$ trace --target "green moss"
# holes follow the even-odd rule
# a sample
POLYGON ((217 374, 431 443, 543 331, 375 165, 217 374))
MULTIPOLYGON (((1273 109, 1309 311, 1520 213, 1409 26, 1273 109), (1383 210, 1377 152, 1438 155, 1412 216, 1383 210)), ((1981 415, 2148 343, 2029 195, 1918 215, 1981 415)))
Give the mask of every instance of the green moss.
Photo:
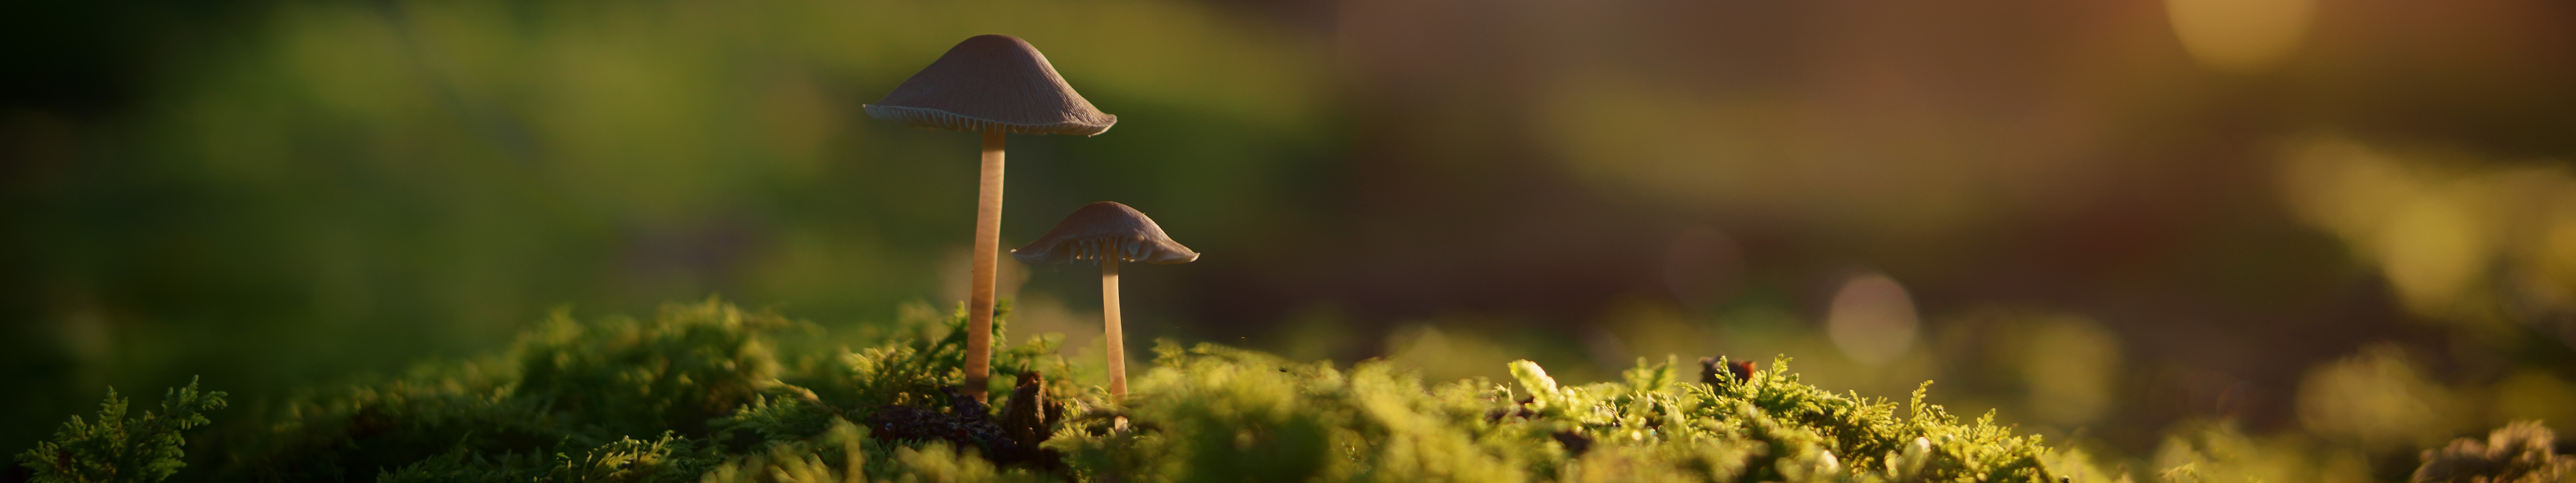
MULTIPOLYGON (((228 427, 213 468, 188 477, 224 481, 881 481, 1368 482, 1383 481, 2056 482, 2105 480, 2078 455, 2059 453, 1986 417, 1963 421, 1923 401, 1924 389, 1905 402, 1830 392, 1800 383, 1782 360, 1742 376, 1697 374, 1675 360, 1641 361, 1618 381, 1566 385, 1530 361, 1512 363, 1513 381, 1467 380, 1425 383, 1412 370, 1377 360, 1345 368, 1212 345, 1159 344, 1155 364, 1136 378, 1130 399, 1111 402, 1099 388, 1070 385, 1051 336, 1005 346, 999 325, 991 400, 958 401, 964 313, 911 305, 898 322, 863 335, 864 349, 818 347, 822 332, 812 325, 711 301, 669 305, 649 321, 614 318, 584 322, 559 312, 505 353, 466 362, 433 365, 397 379, 308 393, 228 427), (1028 371, 1059 376, 1016 389, 1009 383, 1028 371)), ((174 397, 161 416, 203 423, 197 411, 220 405, 220 395, 196 399, 174 397)), ((160 458, 131 466, 167 474, 176 462, 175 428, 160 458)), ((76 453, 82 464, 129 461, 76 453)))
POLYGON ((2538 421, 2520 421, 2492 431, 2484 441, 2468 438, 2460 438, 2441 448, 2424 450, 2421 454, 2421 465, 2409 479, 2416 483, 2482 482, 2493 483, 2552 483, 2576 479, 2576 457, 2556 453, 2557 441, 2553 432, 2538 421))
POLYGON ((150 483, 161 481, 187 465, 182 460, 186 442, 182 431, 211 423, 203 413, 226 406, 225 392, 201 392, 195 379, 187 386, 167 391, 159 412, 147 411, 138 418, 127 418, 128 402, 110 388, 94 423, 75 415, 57 430, 52 440, 38 443, 36 447, 18 455, 20 465, 32 471, 32 481, 42 483, 127 482, 150 483))
POLYGON ((1640 363, 1621 381, 1561 386, 1534 362, 1515 362, 1511 385, 1477 379, 1426 386, 1407 370, 1374 361, 1343 370, 1211 345, 1182 350, 1166 343, 1155 368, 1139 378, 1127 414, 1138 430, 1128 434, 1095 430, 1063 432, 1048 444, 1070 455, 1078 474, 1132 473, 1173 481, 1968 481, 2019 482, 2058 481, 2046 447, 2034 436, 2018 436, 1985 418, 1963 423, 1915 394, 1902 417, 1895 402, 1827 392, 1800 383, 1776 361, 1773 370, 1715 384, 1678 381, 1676 362, 1640 363))

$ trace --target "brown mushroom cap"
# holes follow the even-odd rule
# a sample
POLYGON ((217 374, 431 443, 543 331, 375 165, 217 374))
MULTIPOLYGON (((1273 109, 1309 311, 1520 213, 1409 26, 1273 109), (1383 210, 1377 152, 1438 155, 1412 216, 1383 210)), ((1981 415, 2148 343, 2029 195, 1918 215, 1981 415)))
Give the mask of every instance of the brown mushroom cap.
POLYGON ((1061 263, 1076 260, 1099 260, 1105 255, 1115 254, 1122 261, 1137 261, 1156 264, 1174 264, 1194 261, 1201 255, 1171 240, 1157 224, 1140 212, 1120 203, 1104 201, 1086 205, 1069 215, 1043 237, 1011 252, 1014 257, 1026 263, 1061 263))
POLYGON ((1097 110, 1063 80, 1039 51, 1023 40, 1009 35, 979 35, 961 42, 892 91, 878 103, 863 106, 870 116, 911 125, 972 132, 999 131, 1018 134, 1053 134, 1096 135, 1112 127, 1117 117, 1097 110))

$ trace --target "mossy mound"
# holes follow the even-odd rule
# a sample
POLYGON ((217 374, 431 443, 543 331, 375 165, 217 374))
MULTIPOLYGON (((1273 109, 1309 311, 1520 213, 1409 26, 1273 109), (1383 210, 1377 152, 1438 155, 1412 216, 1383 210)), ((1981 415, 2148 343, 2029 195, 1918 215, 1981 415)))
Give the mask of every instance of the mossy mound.
POLYGON ((1779 371, 1685 379, 1675 361, 1641 362, 1618 382, 1560 386, 1534 362, 1514 362, 1511 385, 1475 379, 1426 386, 1402 368, 1372 361, 1341 371, 1325 363, 1294 363, 1263 354, 1209 345, 1183 350, 1168 344, 1160 348, 1157 366, 1142 376, 1126 413, 1139 428, 1130 436, 1073 430, 1048 443, 1070 455, 1076 474, 1134 474, 1175 481, 1978 481, 2011 482, 2060 481, 2049 451, 2035 436, 2019 436, 1984 419, 1963 423, 1922 400, 1922 390, 1906 405, 1819 390, 1779 371))
POLYGON ((1042 377, 1071 370, 1047 337, 996 349, 996 386, 984 401, 959 397, 962 316, 912 308, 902 322, 868 337, 876 345, 860 350, 816 347, 820 328, 712 301, 668 306, 649 322, 617 318, 582 323, 560 314, 501 356, 437 365, 389 381, 315 392, 220 425, 213 450, 178 478, 232 481, 1179 481, 1460 481, 1485 482, 1554 481, 1957 481, 2062 483, 2100 478, 2080 460, 1983 418, 1965 422, 1924 401, 1921 389, 1907 403, 1828 392, 1801 383, 1777 361, 1766 371, 1729 372, 1720 360, 1697 372, 1677 361, 1640 362, 1619 381, 1560 385, 1533 362, 1513 362, 1514 381, 1463 380, 1426 385, 1410 371, 1379 361, 1343 368, 1212 345, 1160 344, 1154 366, 1140 373, 1125 404, 1109 403, 1103 391, 1042 377))

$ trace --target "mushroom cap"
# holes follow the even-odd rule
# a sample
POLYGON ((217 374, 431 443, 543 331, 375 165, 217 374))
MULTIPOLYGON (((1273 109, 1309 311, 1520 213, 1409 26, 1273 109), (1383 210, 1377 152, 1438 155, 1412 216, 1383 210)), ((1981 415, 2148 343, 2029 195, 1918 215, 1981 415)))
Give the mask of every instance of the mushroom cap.
POLYGON ((967 38, 901 84, 878 103, 863 106, 870 116, 916 126, 975 132, 997 131, 1019 134, 1055 134, 1094 135, 1108 130, 1117 119, 1096 109, 1060 77, 1044 56, 1030 44, 1014 36, 989 34, 967 38))
POLYGON ((1060 263, 1078 260, 1099 260, 1105 255, 1116 255, 1123 261, 1137 261, 1156 264, 1174 264, 1194 261, 1201 255, 1171 240, 1156 223, 1137 210, 1119 203, 1104 201, 1086 205, 1066 217, 1048 233, 1036 240, 1012 252, 1013 256, 1025 263, 1060 263))

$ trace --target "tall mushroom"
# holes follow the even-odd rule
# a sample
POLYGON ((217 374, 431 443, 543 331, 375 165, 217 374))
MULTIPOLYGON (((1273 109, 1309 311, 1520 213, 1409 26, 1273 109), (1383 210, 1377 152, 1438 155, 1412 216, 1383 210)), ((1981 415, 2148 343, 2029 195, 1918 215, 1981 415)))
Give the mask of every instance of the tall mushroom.
POLYGON ((1041 53, 1022 39, 1006 35, 980 35, 962 41, 875 104, 863 106, 870 116, 916 126, 982 133, 981 170, 974 244, 970 256, 972 267, 964 390, 978 399, 985 395, 990 361, 991 332, 1004 166, 1004 133, 1096 135, 1112 127, 1117 118, 1096 109, 1064 81, 1041 53))
POLYGON ((1126 390, 1119 285, 1119 266, 1122 261, 1135 261, 1156 264, 1176 264, 1194 261, 1201 255, 1170 239, 1156 223, 1140 212, 1120 203, 1105 201, 1084 206, 1066 217, 1044 236, 1011 253, 1024 263, 1061 263, 1076 260, 1096 260, 1100 264, 1104 322, 1110 389, 1113 397, 1124 397, 1126 390))

